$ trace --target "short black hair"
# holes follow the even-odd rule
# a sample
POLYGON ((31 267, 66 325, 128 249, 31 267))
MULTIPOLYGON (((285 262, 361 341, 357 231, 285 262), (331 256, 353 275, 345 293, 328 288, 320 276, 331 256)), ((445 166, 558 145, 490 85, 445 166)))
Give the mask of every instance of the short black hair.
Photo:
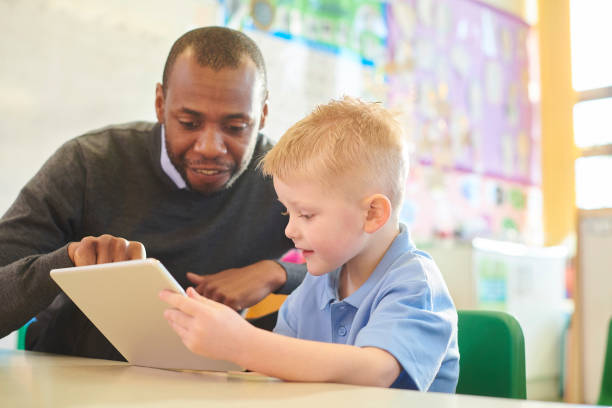
POLYGON ((245 55, 253 61, 259 74, 263 80, 263 92, 267 91, 267 75, 264 60, 260 50, 254 41, 246 35, 239 31, 224 27, 210 26, 194 29, 184 34, 174 42, 168 56, 164 68, 162 80, 162 89, 166 95, 169 77, 177 57, 187 49, 192 49, 199 64, 204 67, 209 67, 216 71, 226 68, 238 68, 245 55))

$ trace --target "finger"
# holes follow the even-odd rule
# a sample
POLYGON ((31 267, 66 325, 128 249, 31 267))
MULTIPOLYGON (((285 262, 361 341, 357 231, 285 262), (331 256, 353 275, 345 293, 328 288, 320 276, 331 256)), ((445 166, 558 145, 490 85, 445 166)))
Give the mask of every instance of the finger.
POLYGON ((205 297, 200 295, 193 287, 188 287, 186 291, 187 296, 192 299, 202 304, 206 307, 210 307, 214 309, 219 309, 225 307, 219 302, 214 301, 216 300, 209 299, 205 297))
POLYGON ((112 255, 113 242, 115 239, 115 237, 105 234, 96 238, 97 243, 96 247, 97 261, 98 264, 113 262, 112 255))
POLYGON ((111 256, 113 262, 122 261, 126 260, 127 258, 126 254, 129 243, 126 239, 120 238, 114 238, 111 247, 111 256))
POLYGON ((193 299, 199 300, 202 299, 206 299, 206 298, 202 296, 192 287, 188 287, 186 290, 186 292, 187 296, 193 299))
POLYGON ((184 327, 181 326, 174 321, 170 318, 166 317, 164 313, 164 316, 173 330, 178 334, 180 338, 184 341, 184 340, 188 333, 188 330, 184 327))
POLYGON ((146 257, 146 251, 144 246, 142 243, 135 241, 130 241, 127 247, 127 259, 145 259, 146 257))
POLYGON ((208 296, 208 299, 212 300, 219 303, 225 303, 225 298, 226 298, 224 294, 219 292, 215 292, 210 296, 208 296))
POLYGON ((179 301, 183 296, 175 292, 168 289, 163 289, 165 290, 160 291, 158 295, 161 300, 167 303, 172 306, 176 307, 177 306, 179 301))
POLYGON ((206 280, 205 277, 191 272, 187 272, 186 275, 187 279, 192 283, 196 285, 199 285, 206 280))
POLYGON ((195 300, 168 290, 164 290, 159 293, 159 297, 164 301, 175 308, 189 315, 194 316, 200 309, 201 305, 202 304, 195 300))
POLYGON ((78 245, 74 252, 74 262, 75 266, 80 266, 96 264, 97 262, 97 242, 94 237, 89 236, 82 239, 78 245))
POLYGON ((203 304, 210 306, 214 306, 218 302, 216 302, 201 295, 192 287, 188 287, 186 291, 187 296, 192 299, 203 304))
POLYGON ((164 317, 169 321, 178 326, 188 330, 191 325, 193 321, 193 317, 184 313, 179 310, 175 309, 166 309, 164 312, 164 317))

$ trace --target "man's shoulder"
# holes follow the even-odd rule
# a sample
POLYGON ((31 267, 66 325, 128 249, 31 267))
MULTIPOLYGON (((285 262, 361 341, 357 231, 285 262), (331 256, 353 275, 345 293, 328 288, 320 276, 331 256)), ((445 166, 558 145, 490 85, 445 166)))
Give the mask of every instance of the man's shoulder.
POLYGON ((157 123, 152 122, 137 121, 139 122, 131 122, 127 123, 110 125, 90 131, 75 138, 77 140, 82 143, 93 143, 109 138, 113 139, 135 137, 144 137, 153 133, 157 123))
POLYGON ((144 145, 150 145, 156 130, 157 124, 152 122, 132 122, 128 123, 111 125, 90 131, 74 138, 66 143, 67 147, 77 148, 83 154, 103 155, 111 151, 122 151, 126 152, 136 150, 144 145))
POLYGON ((255 155, 264 155, 275 145, 274 141, 261 132, 257 136, 257 143, 255 149, 255 155))

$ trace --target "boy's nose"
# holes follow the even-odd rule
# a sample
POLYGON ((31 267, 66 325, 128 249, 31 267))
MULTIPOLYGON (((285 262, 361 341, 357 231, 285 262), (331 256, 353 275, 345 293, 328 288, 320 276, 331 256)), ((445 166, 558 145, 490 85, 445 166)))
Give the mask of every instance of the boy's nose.
POLYGON ((297 239, 297 231, 295 227, 293 222, 291 221, 291 217, 289 217, 289 220, 285 229, 285 234, 287 237, 288 238, 294 240, 296 237, 297 239))

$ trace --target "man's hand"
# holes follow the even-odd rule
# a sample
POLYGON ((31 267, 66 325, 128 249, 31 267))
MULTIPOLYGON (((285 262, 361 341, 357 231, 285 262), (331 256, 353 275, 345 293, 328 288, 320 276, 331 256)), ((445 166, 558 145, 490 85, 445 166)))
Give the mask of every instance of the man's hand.
POLYGON ((285 270, 276 262, 269 260, 265 260, 240 268, 228 269, 215 274, 203 276, 192 273, 187 273, 187 278, 196 286, 195 288, 198 293, 208 298, 227 305, 235 310, 241 310, 257 303, 270 293, 281 287, 287 279, 285 270))
POLYGON ((68 245, 68 255, 75 266, 81 266, 114 262, 136 259, 142 259, 146 258, 146 252, 142 243, 134 241, 128 241, 124 239, 105 234, 98 237, 89 236, 84 238, 79 242, 73 242, 68 245))

